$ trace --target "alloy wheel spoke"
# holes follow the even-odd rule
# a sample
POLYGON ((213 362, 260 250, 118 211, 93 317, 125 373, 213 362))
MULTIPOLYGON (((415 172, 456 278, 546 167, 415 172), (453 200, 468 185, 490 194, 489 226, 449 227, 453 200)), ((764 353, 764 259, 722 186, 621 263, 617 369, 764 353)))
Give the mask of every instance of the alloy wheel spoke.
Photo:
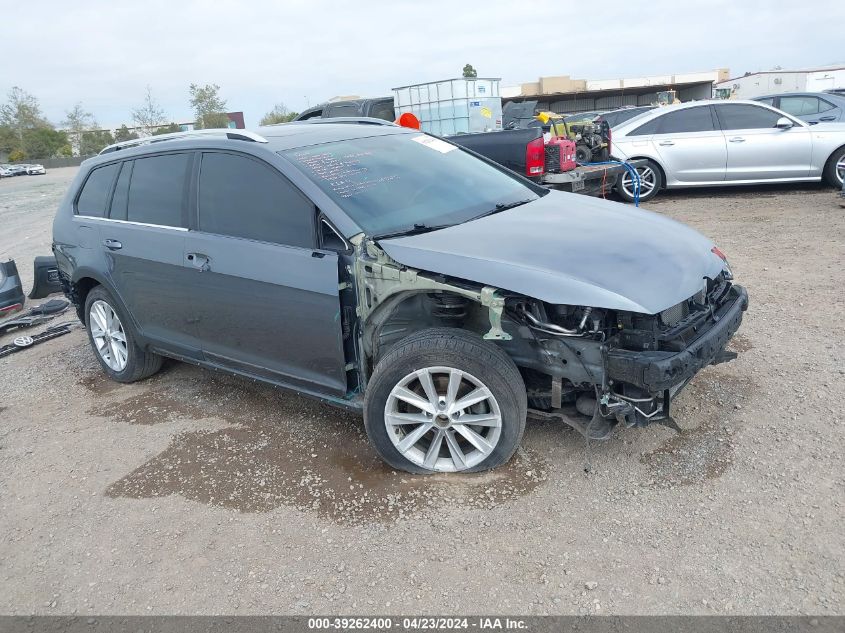
POLYGON ((455 424, 451 427, 458 433, 459 433, 477 449, 485 455, 493 450, 493 446, 486 441, 482 436, 463 424, 455 424))
POLYGON ((501 422, 500 417, 494 413, 487 413, 483 414, 464 414, 457 418, 455 424, 474 426, 493 427, 501 427, 501 422))
POLYGON ((113 339, 112 344, 114 348, 116 358, 118 363, 118 367, 121 369, 124 367, 127 359, 127 354, 126 349, 120 342, 113 339))
POLYGON ((397 426, 413 424, 422 424, 429 423, 430 419, 423 413, 390 413, 385 415, 387 423, 393 426, 397 426))
POLYGON ((104 318, 100 311, 100 305, 95 305, 90 312, 90 316, 91 320, 93 320, 103 334, 107 330, 107 326, 104 318))
POLYGON ((96 309, 100 317, 104 330, 108 331, 111 326, 109 318, 107 313, 102 303, 96 303, 96 309))
POLYGON ((110 340, 110 347, 111 355, 113 363, 113 369, 120 370, 121 363, 120 356, 120 352, 117 344, 114 340, 110 340))
POLYGON ((423 464, 426 468, 433 469, 437 461, 445 434, 442 429, 436 429, 434 436, 424 458, 423 464))
POLYGON ((395 397, 416 408, 434 415, 436 411, 432 404, 418 395, 405 387, 399 387, 394 392, 395 397))
POLYGON ((111 333, 111 337, 116 340, 122 342, 120 343, 126 344, 126 339, 125 334, 122 329, 117 329, 111 333))
POLYGON ((450 429, 445 431, 445 435, 450 455, 455 466, 456 470, 462 470, 467 467, 466 458, 459 445, 453 431, 450 429))
POLYGON ((459 370, 455 369, 451 369, 450 371, 446 397, 446 406, 448 410, 453 407, 457 397, 463 377, 463 373, 459 370))
POLYGON ((433 382, 431 373, 426 369, 422 369, 417 372, 417 376, 430 403, 433 409, 437 408, 439 401, 439 397, 433 382))
POLYGON ((483 401, 489 397, 489 393, 486 388, 478 387, 457 401, 451 408, 450 413, 453 413, 458 411, 462 411, 473 405, 483 401))
POLYGON ((399 443, 397 447, 400 453, 405 453, 411 448, 433 427, 432 423, 427 422, 427 423, 419 425, 419 426, 403 438, 403 440, 399 443))

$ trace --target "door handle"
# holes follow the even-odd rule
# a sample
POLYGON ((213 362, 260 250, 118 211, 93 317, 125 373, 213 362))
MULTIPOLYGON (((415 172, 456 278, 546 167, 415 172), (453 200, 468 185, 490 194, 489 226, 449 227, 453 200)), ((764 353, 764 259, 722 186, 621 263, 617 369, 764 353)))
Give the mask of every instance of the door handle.
POLYGON ((189 253, 185 256, 191 265, 199 270, 199 272, 206 272, 210 270, 210 258, 206 255, 199 253, 189 253))
POLYGON ((823 116, 825 117, 820 117, 819 121, 835 121, 837 117, 833 116, 823 116))
POLYGON ((122 243, 116 240, 112 239, 103 239, 103 245, 110 250, 118 250, 122 248, 122 243))
POLYGON ((666 140, 659 143, 660 146, 672 146, 675 144, 674 142, 670 140, 666 140))
POLYGON ((745 142, 745 139, 742 137, 733 137, 728 140, 733 143, 738 143, 745 142))

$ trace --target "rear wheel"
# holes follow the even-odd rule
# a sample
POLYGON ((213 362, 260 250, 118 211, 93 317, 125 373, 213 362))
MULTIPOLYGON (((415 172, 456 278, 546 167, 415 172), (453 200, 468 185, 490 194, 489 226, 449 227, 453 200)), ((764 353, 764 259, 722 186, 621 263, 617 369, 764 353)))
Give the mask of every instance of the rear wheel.
POLYGON ((835 151, 828 161, 825 168, 824 174, 824 178, 827 183, 837 188, 842 188, 845 177, 845 146, 835 151))
POLYGON ((473 334, 457 329, 434 328, 419 332, 398 343, 378 364, 367 388, 364 413, 367 434, 380 456, 392 467, 414 473, 459 472, 477 472, 497 467, 510 459, 522 439, 527 412, 526 391, 522 378, 512 360, 501 349, 473 334))
POLYGON ((106 374, 115 381, 126 383, 138 381, 155 373, 160 369, 162 362, 161 356, 143 350, 138 346, 128 318, 110 294, 100 285, 90 291, 86 297, 84 314, 86 327, 92 349, 106 374))
MULTIPOLYGON (((639 201, 644 202, 654 198, 663 185, 662 178, 662 174, 659 167, 652 160, 647 160, 643 166, 636 168, 637 173, 639 176, 639 201)), ((633 175, 626 169, 619 177, 616 189, 620 196, 629 202, 634 202, 636 195, 636 184, 633 175)))

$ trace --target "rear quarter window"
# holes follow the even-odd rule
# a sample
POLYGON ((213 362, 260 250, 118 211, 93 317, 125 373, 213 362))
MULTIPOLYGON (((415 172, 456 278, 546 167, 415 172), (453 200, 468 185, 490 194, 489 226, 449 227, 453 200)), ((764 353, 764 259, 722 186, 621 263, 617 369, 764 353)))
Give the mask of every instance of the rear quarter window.
POLYGON ((115 176, 120 165, 118 162, 93 169, 87 178, 77 198, 76 210, 79 215, 98 217, 106 216, 106 210, 115 176))
POLYGON ((646 122, 628 133, 627 136, 650 135, 657 133, 658 128, 660 124, 660 117, 657 117, 646 122))

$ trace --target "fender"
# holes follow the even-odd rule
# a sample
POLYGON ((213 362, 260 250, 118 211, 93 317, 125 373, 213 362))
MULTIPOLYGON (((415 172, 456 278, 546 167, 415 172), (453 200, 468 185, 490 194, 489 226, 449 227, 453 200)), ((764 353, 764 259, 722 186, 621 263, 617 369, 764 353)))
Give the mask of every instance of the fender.
POLYGON ((80 306, 79 298, 76 287, 82 279, 91 279, 106 289, 119 305, 124 315, 128 315, 137 337, 146 343, 147 341, 132 313, 128 308, 123 298, 117 289, 110 276, 105 275, 96 269, 88 266, 83 266, 75 269, 70 281, 71 299, 77 307, 78 313, 82 314, 84 307, 84 300, 80 306))

